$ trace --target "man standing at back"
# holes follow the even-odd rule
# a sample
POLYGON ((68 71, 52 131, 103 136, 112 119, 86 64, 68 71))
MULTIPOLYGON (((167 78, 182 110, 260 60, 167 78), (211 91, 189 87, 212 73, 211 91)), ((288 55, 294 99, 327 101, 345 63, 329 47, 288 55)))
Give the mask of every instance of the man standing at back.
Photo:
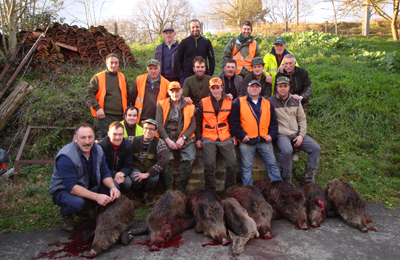
POLYGON ((175 31, 174 31, 173 27, 166 27, 163 31, 163 36, 165 39, 165 41, 157 46, 154 58, 160 62, 161 66, 161 75, 169 81, 179 81, 179 76, 177 72, 176 63, 176 59, 177 51, 179 46, 179 42, 173 39, 176 35, 175 31))
POLYGON ((252 25, 250 21, 244 21, 242 25, 241 34, 237 37, 233 37, 228 43, 225 48, 222 59, 222 66, 225 66, 225 62, 229 59, 235 60, 237 65, 236 74, 240 74, 244 78, 248 73, 252 71, 251 62, 254 57, 260 57, 260 54, 257 42, 253 38, 251 35, 252 29, 252 25))
POLYGON ((128 96, 128 85, 124 74, 118 71, 119 61, 117 54, 113 53, 107 55, 106 60, 107 69, 93 76, 89 84, 89 86, 85 96, 86 102, 90 105, 95 124, 96 130, 98 130, 101 138, 107 135, 109 125, 113 122, 123 120, 123 114, 129 103, 128 96))
POLYGON ((213 48, 211 41, 205 38, 200 35, 201 31, 201 23, 196 19, 192 19, 189 24, 190 30, 191 35, 181 41, 178 49, 177 62, 177 66, 178 74, 180 74, 180 83, 182 87, 186 78, 194 74, 193 69, 193 61, 196 56, 202 56, 205 60, 206 69, 205 73, 211 76, 213 75, 215 67, 215 60, 213 48), (209 64, 207 67, 207 61, 208 60, 209 64))
POLYGON ((131 99, 133 104, 139 110, 137 123, 149 119, 155 119, 157 104, 157 102, 167 98, 167 94, 168 88, 170 82, 160 75, 160 62, 154 59, 152 59, 147 62, 147 69, 148 73, 138 76, 135 81, 132 88, 131 93, 131 99))

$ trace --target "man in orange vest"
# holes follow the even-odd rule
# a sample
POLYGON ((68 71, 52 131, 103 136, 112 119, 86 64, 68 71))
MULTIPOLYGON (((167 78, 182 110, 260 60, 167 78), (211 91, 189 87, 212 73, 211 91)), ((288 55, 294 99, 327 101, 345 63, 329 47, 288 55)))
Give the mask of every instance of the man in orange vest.
POLYGON ((196 140, 196 147, 200 149, 203 148, 204 180, 206 189, 216 190, 215 180, 216 158, 218 149, 219 150, 226 164, 225 185, 225 190, 236 183, 236 158, 234 146, 237 144, 235 137, 231 137, 229 122, 230 114, 231 114, 232 102, 223 91, 222 79, 215 77, 210 79, 209 83, 211 95, 202 99, 197 107, 196 116, 196 140))
POLYGON ((135 81, 130 95, 132 103, 139 110, 138 117, 138 123, 148 119, 155 119, 156 114, 157 102, 167 98, 167 94, 168 88, 170 82, 160 75, 160 63, 157 59, 152 59, 147 62, 147 69, 148 73, 138 76, 135 81))
POLYGON ((274 108, 269 101, 261 96, 261 85, 256 79, 248 83, 247 95, 236 100, 233 105, 231 119, 231 126, 234 136, 240 141, 239 146, 241 161, 241 177, 243 185, 253 185, 252 173, 255 151, 257 150, 261 156, 267 168, 270 180, 273 181, 282 180, 278 165, 274 153, 272 141, 277 138, 278 130, 278 124, 274 108))
POLYGON ((119 63, 118 54, 112 53, 106 56, 106 63, 107 69, 93 76, 89 84, 89 86, 85 96, 86 102, 90 105, 92 114, 94 118, 95 126, 99 133, 100 138, 107 136, 108 129, 110 124, 115 121, 123 121, 123 114, 129 103, 128 90, 128 85, 124 74, 118 71, 119 63))
POLYGON ((182 97, 183 91, 179 82, 173 80, 168 87, 168 93, 170 97, 159 102, 157 109, 156 120, 158 124, 158 133, 161 139, 163 139, 169 148, 169 162, 163 174, 160 175, 164 182, 167 190, 172 189, 173 179, 173 161, 180 158, 179 169, 179 176, 176 185, 176 189, 184 192, 189 181, 195 158, 196 151, 195 144, 195 135, 196 123, 194 113, 196 107, 192 104, 188 104, 182 97))
POLYGON ((260 53, 258 45, 256 41, 251 35, 252 29, 252 25, 250 21, 244 21, 241 30, 241 34, 237 37, 233 37, 227 44, 223 53, 222 61, 222 65, 224 68, 226 60, 232 59, 236 61, 237 66, 236 70, 236 74, 240 74, 243 78, 252 71, 251 63, 252 59, 256 57, 260 57, 260 53))

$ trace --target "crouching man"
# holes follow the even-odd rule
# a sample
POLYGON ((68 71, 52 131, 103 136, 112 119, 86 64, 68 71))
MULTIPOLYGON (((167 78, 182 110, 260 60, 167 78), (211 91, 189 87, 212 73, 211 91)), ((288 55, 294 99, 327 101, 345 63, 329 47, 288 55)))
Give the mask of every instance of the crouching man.
POLYGON ((159 176, 166 167, 169 162, 167 146, 164 141, 156 137, 155 137, 158 126, 157 122, 152 119, 143 120, 143 136, 135 137, 132 142, 133 146, 133 171, 130 176, 132 180, 132 188, 140 188, 144 185, 144 190, 142 201, 145 204, 149 202, 149 191, 158 184, 159 176))
POLYGON ((127 192, 130 188, 132 183, 130 178, 125 178, 125 176, 129 176, 132 170, 133 150, 132 145, 129 141, 124 138, 124 129, 123 125, 119 122, 115 121, 116 122, 111 123, 109 127, 108 136, 104 138, 98 143, 102 148, 104 152, 106 158, 106 162, 111 173, 112 178, 120 185, 123 192, 127 192))
POLYGON ((277 93, 268 99, 275 108, 277 118, 279 125, 277 141, 276 142, 280 150, 280 161, 282 169, 282 176, 283 180, 290 182, 292 177, 292 159, 293 147, 296 147, 308 153, 307 167, 303 177, 303 185, 315 181, 314 176, 316 175, 318 168, 321 149, 320 147, 313 139, 306 135, 307 129, 306 115, 305 114, 301 104, 301 100, 294 98, 292 94, 289 93, 290 89, 290 79, 284 76, 280 76, 277 80, 277 93))
POLYGON ((196 107, 192 104, 188 104, 182 97, 182 89, 179 82, 174 81, 169 84, 168 93, 170 97, 159 102, 157 109, 156 118, 158 125, 158 134, 165 142, 169 149, 169 163, 165 171, 161 176, 168 190, 172 189, 173 179, 173 161, 180 158, 179 169, 179 178, 176 184, 176 189, 184 192, 191 175, 195 158, 196 150, 194 142, 195 142, 195 136, 194 132, 196 128, 196 123, 194 113, 196 107))
POLYGON ((98 205, 105 206, 120 196, 119 186, 112 178, 106 162, 104 153, 100 146, 94 142, 95 136, 93 129, 90 125, 84 123, 77 126, 74 133, 73 141, 62 148, 56 156, 54 168, 49 191, 55 205, 61 206, 60 210, 62 217, 62 228, 67 231, 74 231, 74 221, 73 214, 83 213, 84 210, 90 217, 94 217, 94 212, 93 208, 98 205))

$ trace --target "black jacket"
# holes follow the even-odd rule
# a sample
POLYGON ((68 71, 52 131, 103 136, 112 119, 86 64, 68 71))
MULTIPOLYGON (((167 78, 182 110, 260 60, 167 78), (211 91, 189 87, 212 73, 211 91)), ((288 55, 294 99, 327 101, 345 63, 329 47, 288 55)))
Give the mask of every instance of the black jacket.
MULTIPOLYGON (((303 104, 308 102, 311 96, 312 90, 312 85, 311 80, 306 69, 299 67, 296 66, 294 71, 290 74, 287 73, 285 69, 283 73, 279 72, 276 76, 277 80, 280 76, 285 76, 289 78, 290 80, 290 93, 292 94, 296 94, 303 97, 302 105, 303 104)), ((276 94, 276 81, 275 82, 274 94, 276 94)))
POLYGON ((102 148, 104 152, 106 158, 106 162, 111 173, 114 179, 116 172, 123 172, 127 177, 133 169, 133 148, 131 143, 124 138, 120 146, 115 150, 108 136, 107 136, 98 143, 102 148))
POLYGON ((193 61, 196 56, 202 56, 206 61, 206 71, 205 73, 211 76, 214 74, 215 66, 215 60, 213 48, 212 44, 210 40, 201 36, 197 39, 195 39, 191 36, 190 36, 182 40, 178 48, 177 59, 177 70, 179 75, 188 77, 194 75, 193 66, 193 61), (209 64, 207 66, 207 59, 209 64))

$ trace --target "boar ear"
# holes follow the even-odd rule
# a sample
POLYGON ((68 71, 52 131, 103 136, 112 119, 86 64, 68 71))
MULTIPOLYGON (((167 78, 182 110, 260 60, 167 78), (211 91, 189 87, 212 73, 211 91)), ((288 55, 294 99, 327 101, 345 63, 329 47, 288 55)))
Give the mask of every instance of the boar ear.
POLYGON ((233 239, 231 240, 235 239, 236 235, 230 230, 228 229, 229 236, 233 239))

